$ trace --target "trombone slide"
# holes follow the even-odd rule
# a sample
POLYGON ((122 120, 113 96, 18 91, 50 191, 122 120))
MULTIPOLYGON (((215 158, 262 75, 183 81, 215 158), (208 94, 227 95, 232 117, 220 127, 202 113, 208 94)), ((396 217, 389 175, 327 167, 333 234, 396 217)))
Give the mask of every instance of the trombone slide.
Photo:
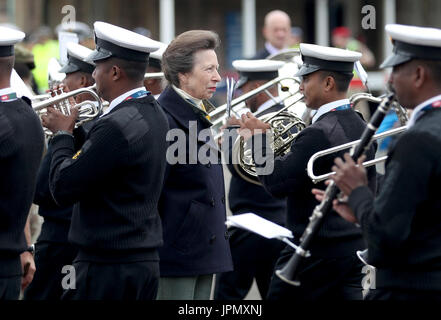
MULTIPOLYGON (((360 143, 361 140, 357 140, 345 144, 320 151, 314 154, 309 160, 307 166, 307 172, 313 183, 317 183, 327 179, 336 172, 332 172, 320 175, 315 175, 313 169, 314 163, 318 158, 346 149, 350 148, 360 143)), ((407 129, 407 126, 402 126, 397 128, 396 128, 374 135, 372 138, 373 141, 397 134, 401 133, 407 129)), ((387 159, 387 156, 383 156, 363 163, 363 167, 368 167, 384 161, 387 159)))

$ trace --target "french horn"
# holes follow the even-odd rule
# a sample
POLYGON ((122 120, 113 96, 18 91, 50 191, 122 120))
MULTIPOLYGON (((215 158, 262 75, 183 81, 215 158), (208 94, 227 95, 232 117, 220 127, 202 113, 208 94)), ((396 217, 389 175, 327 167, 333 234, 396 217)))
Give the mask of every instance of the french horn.
MULTIPOLYGON (((303 100, 303 96, 301 96, 290 105, 289 105, 276 112, 266 114, 257 118, 260 120, 269 124, 271 129, 271 138, 270 147, 273 151, 274 157, 282 156, 289 152, 291 145, 297 136, 306 126, 305 122, 292 110, 289 109, 303 100)), ((245 142, 242 136, 238 136, 235 141, 232 148, 232 164, 237 173, 244 179, 249 182, 257 185, 261 185, 256 170, 256 166, 253 159, 252 148, 247 144, 251 139, 245 142)))

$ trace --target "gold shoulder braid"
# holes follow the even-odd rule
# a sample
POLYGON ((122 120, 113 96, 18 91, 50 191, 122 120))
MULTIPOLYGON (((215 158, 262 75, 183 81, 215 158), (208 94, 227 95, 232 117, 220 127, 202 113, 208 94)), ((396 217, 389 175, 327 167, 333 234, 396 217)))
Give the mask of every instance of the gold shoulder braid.
POLYGON ((75 160, 79 157, 80 153, 81 155, 82 150, 80 150, 71 158, 75 160))

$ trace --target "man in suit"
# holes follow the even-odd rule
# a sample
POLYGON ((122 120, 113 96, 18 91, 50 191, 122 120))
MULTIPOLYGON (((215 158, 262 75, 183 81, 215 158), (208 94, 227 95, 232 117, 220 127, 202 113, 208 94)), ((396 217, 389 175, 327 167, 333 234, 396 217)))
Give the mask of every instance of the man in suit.
POLYGON ((218 70, 219 66, 215 50, 219 44, 218 35, 212 31, 192 30, 182 34, 173 40, 163 54, 162 67, 169 85, 163 92, 158 101, 167 114, 171 131, 177 134, 173 137, 171 133, 167 138, 172 142, 167 153, 167 171, 159 206, 163 228, 164 246, 159 250, 161 276, 158 295, 158 299, 171 300, 194 300, 198 299, 209 300, 214 274, 233 270, 225 223, 226 217, 224 179, 222 166, 219 161, 220 155, 210 131, 211 123, 208 118, 209 109, 209 101, 216 89, 217 83, 221 80, 218 70), (179 152, 175 159, 175 151, 179 152))
MULTIPOLYGON (((275 263, 284 245, 281 241, 274 239, 266 239, 254 233, 234 227, 229 229, 230 235, 230 244, 234 267, 234 271, 218 274, 216 278, 215 300, 239 300, 244 299, 250 289, 255 278, 261 297, 266 297, 275 263)), ((232 166, 231 147, 235 140, 233 137, 228 143, 228 153, 226 154, 228 167, 232 175, 230 185, 228 198, 231 211, 233 215, 248 213, 254 213, 273 222, 283 226, 286 219, 286 199, 277 199, 273 197, 262 187, 243 179, 232 166)), ((245 94, 278 77, 278 70, 285 64, 281 61, 265 60, 233 60, 233 66, 241 75, 236 87, 245 94)), ((255 95, 246 101, 247 107, 258 117, 270 113, 279 111, 284 106, 278 97, 278 85, 267 89, 272 98, 264 91, 255 95)))
MULTIPOLYGON (((68 235, 73 207, 72 205, 64 206, 59 206, 53 198, 49 188, 49 174, 52 157, 52 151, 51 140, 49 146, 38 173, 36 192, 34 198, 34 203, 39 206, 38 214, 45 219, 40 234, 35 245, 35 255, 36 271, 33 281, 24 292, 24 300, 59 300, 63 294, 62 280, 65 275, 61 272, 64 266, 71 265, 77 253, 77 249, 68 242, 68 235)), ((93 62, 85 60, 93 51, 76 43, 69 43, 67 48, 68 56, 68 62, 59 72, 67 74, 63 84, 64 92, 92 86, 95 82, 92 76, 95 66, 93 62)), ((75 138, 75 150, 79 150, 84 142, 85 136, 84 126, 72 131, 75 138)), ((86 100, 95 100, 88 94, 81 94, 72 99, 76 103, 80 103, 86 100)))
POLYGON ((264 48, 257 52, 252 59, 264 59, 271 55, 275 54, 286 48, 287 48, 291 30, 291 20, 288 14, 283 11, 279 10, 273 10, 266 14, 264 21, 264 25, 262 31, 263 36, 265 40, 264 48))
MULTIPOLYGON (((346 96, 355 61, 359 60, 361 54, 346 50, 301 43, 300 49, 304 63, 296 75, 302 78, 300 90, 304 95, 306 106, 317 111, 312 119, 312 124, 298 134, 287 155, 274 159, 274 172, 258 171, 260 181, 271 194, 277 197, 288 197, 287 227, 293 231, 295 244, 297 244, 308 223, 313 210, 318 203, 311 191, 314 185, 306 173, 307 162, 312 155, 318 151, 359 139, 365 127, 364 121, 352 108, 346 96)), ((268 299, 290 299, 294 301, 334 299, 362 300, 362 262, 356 257, 355 250, 364 249, 364 244, 360 229, 342 219, 335 212, 331 212, 324 222, 317 236, 310 247, 311 256, 304 260, 300 266, 299 279, 301 286, 296 287, 284 282, 276 276, 273 276, 268 295, 268 299)), ((261 155, 266 159, 273 158, 271 149, 264 144, 258 144, 259 130, 268 130, 268 125, 256 119, 251 113, 242 116, 242 125, 241 134, 252 138, 254 160, 261 155)), ((329 156, 316 161, 315 171, 322 174, 331 170, 333 157, 329 156)), ((282 269, 293 253, 293 249, 288 246, 282 252, 275 269, 282 269)), ((375 169, 371 167, 369 174, 370 187, 375 190, 375 169)), ((367 152, 370 158, 374 157, 374 146, 367 152)), ((266 134, 262 133, 262 139, 266 141, 266 134)))
POLYGON ((33 249, 29 248, 24 231, 35 188, 38 168, 40 164, 44 146, 44 139, 43 132, 39 118, 33 110, 29 99, 17 98, 17 94, 11 86, 10 80, 14 62, 14 45, 24 39, 25 33, 4 27, 0 27, 0 159, 1 163, 0 170, 0 219, 1 223, 0 232, 0 300, 15 300, 19 298, 21 287, 28 285, 35 270, 32 253, 33 249))
POLYGON ((74 205, 68 240, 79 249, 73 265, 76 276, 76 287, 68 286, 61 299, 82 300, 150 300, 156 297, 159 274, 159 259, 157 249, 162 244, 161 225, 157 207, 165 170, 167 119, 156 101, 143 85, 149 53, 158 49, 155 41, 125 29, 103 22, 94 22, 96 49, 88 59, 96 64, 93 76, 96 82, 98 95, 110 102, 109 107, 88 132, 85 142, 79 151, 75 153, 75 141, 72 134, 78 111, 73 109, 71 116, 64 116, 52 108, 48 108, 48 115, 43 117, 43 124, 55 133, 52 139, 52 158, 49 176, 51 192, 57 204, 63 206, 74 205))
POLYGON ((382 63, 381 68, 392 67, 389 83, 399 103, 404 107, 413 111, 407 125, 408 129, 390 146, 382 188, 377 197, 366 187, 366 174, 364 168, 357 168, 347 155, 335 160, 335 182, 344 194, 349 196, 347 204, 335 202, 334 207, 339 214, 347 220, 360 225, 368 246, 367 263, 375 267, 375 278, 370 282, 376 285, 370 288, 366 300, 441 300, 441 250, 439 244, 441 240, 441 228, 439 185, 441 175, 441 108, 441 29, 391 24, 385 27, 387 33, 394 43, 393 54, 382 63))

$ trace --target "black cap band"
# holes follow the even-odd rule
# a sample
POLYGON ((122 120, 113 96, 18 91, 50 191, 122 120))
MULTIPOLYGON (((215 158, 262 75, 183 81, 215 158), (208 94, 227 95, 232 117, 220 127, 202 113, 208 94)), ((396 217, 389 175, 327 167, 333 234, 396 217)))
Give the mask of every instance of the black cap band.
POLYGON ((433 60, 441 60, 441 47, 426 46, 420 45, 411 44, 396 40, 394 40, 393 52, 397 54, 408 56, 414 58, 426 59, 433 60))
POLYGON ((161 61, 158 59, 154 58, 150 56, 149 59, 148 65, 152 67, 156 68, 160 70, 162 69, 161 66, 161 61))
POLYGON ((106 51, 111 53, 111 55, 125 60, 144 62, 147 62, 149 57, 149 53, 142 52, 122 47, 114 44, 108 41, 95 37, 96 41, 96 50, 99 51, 104 48, 106 51))
POLYGON ((243 77, 247 78, 249 80, 270 80, 275 78, 279 76, 278 71, 263 71, 259 72, 240 72, 240 76, 243 77))
POLYGON ((238 89, 243 86, 243 85, 249 81, 258 80, 271 80, 278 77, 279 76, 278 71, 263 71, 259 72, 240 72, 240 77, 236 85, 237 90, 238 89))
POLYGON ((317 70, 325 70, 346 73, 352 73, 354 68, 354 62, 332 61, 320 59, 308 56, 306 56, 302 55, 302 60, 304 61, 303 66, 306 68, 310 66, 317 68, 317 70))
POLYGON ((96 67, 92 65, 76 58, 71 56, 69 56, 69 58, 68 63, 76 65, 81 71, 92 74, 95 68, 96 67))
POLYGON ((0 57, 4 57, 13 56, 14 54, 14 46, 12 45, 10 46, 0 46, 0 57))

